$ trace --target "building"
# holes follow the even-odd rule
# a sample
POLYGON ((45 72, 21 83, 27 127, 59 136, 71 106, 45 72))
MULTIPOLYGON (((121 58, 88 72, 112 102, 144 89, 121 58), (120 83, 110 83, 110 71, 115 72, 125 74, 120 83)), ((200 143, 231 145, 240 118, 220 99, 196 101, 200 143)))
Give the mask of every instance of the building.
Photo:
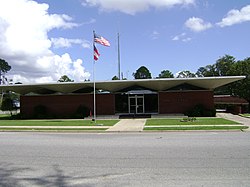
POLYGON ((246 113, 248 110, 249 105, 248 101, 242 98, 236 97, 238 96, 224 95, 214 95, 214 102, 215 106, 218 111, 222 111, 229 112, 235 114, 246 113))
MULTIPOLYGON (((197 105, 202 105, 208 110, 214 108, 214 99, 213 90, 218 87, 246 78, 243 76, 231 76, 227 77, 210 77, 188 78, 147 79, 133 80, 120 80, 95 82, 96 92, 96 115, 125 115, 178 114, 183 114, 197 105)), ((68 117, 76 113, 79 107, 83 106, 88 109, 90 114, 93 113, 93 92, 94 82, 71 82, 69 83, 28 84, 8 85, 0 85, 0 89, 3 91, 12 91, 21 94, 20 101, 20 110, 22 115, 27 118, 34 116, 34 111, 37 106, 43 106, 46 108, 48 115, 55 117, 68 117)))

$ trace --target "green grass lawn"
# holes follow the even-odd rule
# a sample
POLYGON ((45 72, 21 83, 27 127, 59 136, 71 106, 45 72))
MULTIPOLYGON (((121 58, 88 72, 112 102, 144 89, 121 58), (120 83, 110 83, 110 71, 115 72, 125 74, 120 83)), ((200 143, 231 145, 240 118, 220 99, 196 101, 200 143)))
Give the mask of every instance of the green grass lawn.
POLYGON ((102 126, 112 126, 118 122, 120 120, 97 120, 95 124, 92 120, 0 120, 0 126, 94 126, 102 124, 102 126))
POLYGON ((145 127, 144 130, 149 131, 165 131, 172 130, 176 131, 185 130, 241 130, 249 128, 246 126, 238 125, 236 126, 208 126, 210 127, 206 126, 197 126, 183 127, 179 126, 181 127, 163 127, 165 126, 161 127, 145 127))
POLYGON ((250 114, 240 114, 241 116, 246 117, 250 117, 250 114))
POLYGON ((65 131, 69 132, 69 131, 73 132, 90 131, 104 131, 108 129, 106 128, 93 128, 89 127, 91 128, 78 129, 74 128, 75 129, 69 128, 41 128, 43 129, 39 128, 11 128, 12 127, 8 128, 1 128, 0 126, 0 131, 58 131, 62 132, 65 131))
POLYGON ((181 118, 175 119, 148 119, 145 126, 157 126, 174 125, 232 125, 239 124, 239 123, 232 121, 221 118, 196 118, 196 120, 191 122, 192 121, 182 122, 180 121, 182 120, 181 118))
POLYGON ((149 131, 160 131, 177 130, 175 131, 184 130, 241 130, 249 128, 236 122, 228 120, 221 118, 198 118, 197 117, 195 121, 191 121, 181 122, 182 118, 174 119, 148 119, 144 128, 144 130, 149 131), (208 126, 205 125, 210 125, 208 126))

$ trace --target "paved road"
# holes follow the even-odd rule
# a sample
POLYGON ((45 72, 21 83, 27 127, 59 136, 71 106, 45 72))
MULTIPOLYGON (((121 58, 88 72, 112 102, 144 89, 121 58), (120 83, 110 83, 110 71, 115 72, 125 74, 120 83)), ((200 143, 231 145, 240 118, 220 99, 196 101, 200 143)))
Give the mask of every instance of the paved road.
POLYGON ((250 187, 250 132, 201 132, 137 133, 121 133, 117 134, 109 133, 108 134, 60 133, 4 133, 0 133, 0 187, 42 186, 49 187, 56 186, 85 187, 102 186, 155 186, 202 187, 226 187, 250 187))

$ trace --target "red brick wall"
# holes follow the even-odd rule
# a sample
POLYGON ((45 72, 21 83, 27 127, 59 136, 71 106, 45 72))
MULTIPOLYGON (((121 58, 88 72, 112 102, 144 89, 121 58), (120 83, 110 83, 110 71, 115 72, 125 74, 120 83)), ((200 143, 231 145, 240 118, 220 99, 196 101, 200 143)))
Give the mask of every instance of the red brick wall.
POLYGON ((213 96, 213 91, 179 91, 177 92, 159 92, 159 113, 161 114, 174 113, 183 113, 194 107, 195 105, 200 104, 204 105, 207 109, 211 109, 214 107, 213 96))
MULTIPOLYGON (((70 115, 74 114, 79 106, 83 105, 87 107, 92 110, 92 115, 93 113, 93 95, 91 94, 83 94, 81 95, 64 95, 32 96, 21 96, 21 113, 26 117, 32 117, 34 111, 34 107, 38 105, 42 105, 46 106, 47 109, 50 114, 59 116, 70 115)), ((97 94, 96 97, 96 109, 97 115, 113 115, 115 111, 115 106, 114 95, 112 94, 97 94)))
MULTIPOLYGON (((26 117, 33 117, 34 107, 38 105, 42 105, 46 106, 49 113, 53 115, 60 116, 70 115, 74 114, 79 106, 83 105, 91 109, 93 114, 93 94, 80 94, 78 95, 59 95, 37 96, 21 96, 21 113, 26 117)), ((176 113, 183 113, 192 108, 196 105, 200 104, 204 105, 207 109, 211 109, 214 107, 213 96, 213 91, 181 91, 176 92, 159 92, 159 114, 176 113)), ((97 115, 115 115, 115 98, 113 94, 96 94, 96 103, 97 115)))

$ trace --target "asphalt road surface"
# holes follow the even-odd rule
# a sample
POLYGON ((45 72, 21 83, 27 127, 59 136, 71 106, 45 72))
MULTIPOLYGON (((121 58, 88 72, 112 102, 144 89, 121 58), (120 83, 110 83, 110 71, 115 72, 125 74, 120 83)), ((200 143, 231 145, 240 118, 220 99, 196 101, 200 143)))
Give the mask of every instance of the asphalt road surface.
POLYGON ((99 134, 77 133, 36 133, 16 132, 8 133, 0 132, 0 187, 39 186, 51 187, 54 186, 87 187, 102 186, 112 187, 135 186, 151 186, 155 187, 159 186, 198 187, 243 187, 250 187, 250 132, 184 132, 152 133, 113 133, 99 134))

